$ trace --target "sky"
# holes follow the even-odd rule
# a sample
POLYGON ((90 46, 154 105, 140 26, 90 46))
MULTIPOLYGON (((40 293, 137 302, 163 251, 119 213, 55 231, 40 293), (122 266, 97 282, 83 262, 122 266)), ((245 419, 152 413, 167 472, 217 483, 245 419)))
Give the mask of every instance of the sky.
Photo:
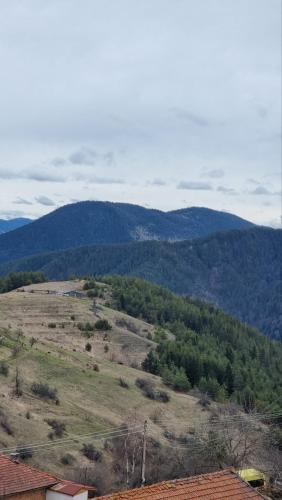
POLYGON ((0 0, 0 218, 39 217, 65 204, 83 200, 105 200, 133 203, 165 211, 190 206, 202 206, 234 213, 257 223, 279 227, 281 211, 281 1, 275 0, 0 0))

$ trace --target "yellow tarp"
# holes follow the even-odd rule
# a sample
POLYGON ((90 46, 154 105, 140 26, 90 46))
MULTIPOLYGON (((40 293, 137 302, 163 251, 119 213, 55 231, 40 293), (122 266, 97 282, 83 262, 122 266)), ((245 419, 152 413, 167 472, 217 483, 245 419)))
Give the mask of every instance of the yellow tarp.
POLYGON ((248 482, 250 481, 265 480, 265 474, 253 468, 246 468, 238 470, 238 472, 239 476, 244 480, 248 482))

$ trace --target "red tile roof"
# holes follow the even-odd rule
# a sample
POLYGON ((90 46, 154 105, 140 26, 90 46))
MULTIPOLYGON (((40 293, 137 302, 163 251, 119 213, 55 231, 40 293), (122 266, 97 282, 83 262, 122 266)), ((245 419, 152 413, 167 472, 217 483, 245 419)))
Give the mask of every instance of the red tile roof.
POLYGON ((73 496, 79 493, 79 492, 83 492, 88 491, 89 488, 79 484, 64 480, 57 484, 51 487, 50 490, 65 494, 66 495, 73 496))
POLYGON ((14 461, 5 456, 0 456, 0 496, 5 494, 6 495, 28 491, 36 489, 45 488, 53 485, 58 482, 58 479, 44 472, 39 471, 19 462, 14 461))
POLYGON ((237 476, 231 469, 218 472, 170 481, 166 481, 153 485, 113 494, 108 496, 100 497, 100 500, 104 499, 111 500, 190 500, 194 499, 201 500, 261 500, 262 496, 255 490, 237 476))

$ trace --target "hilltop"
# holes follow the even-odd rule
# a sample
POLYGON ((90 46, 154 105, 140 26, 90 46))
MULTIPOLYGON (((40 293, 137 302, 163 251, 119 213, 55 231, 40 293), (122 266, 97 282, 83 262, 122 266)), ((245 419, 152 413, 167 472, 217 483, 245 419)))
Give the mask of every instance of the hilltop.
POLYGON ((95 244, 115 244, 133 241, 156 240, 182 240, 206 236, 215 232, 250 228, 253 224, 229 213, 216 211, 205 208, 196 207, 170 212, 148 209, 140 206, 120 203, 86 201, 64 206, 14 231, 0 236, 0 263, 25 257, 43 252, 61 250, 95 244))
POLYGON ((282 340, 281 289, 281 279, 282 231, 268 228, 255 227, 249 230, 233 231, 213 235, 203 239, 171 243, 165 242, 151 241, 118 245, 96 246, 80 248, 64 252, 45 254, 6 265, 0 266, 1 275, 10 271, 30 270, 43 271, 50 279, 64 279, 75 276, 114 274, 138 276, 164 286, 177 293, 201 298, 216 305, 245 322, 258 328, 268 336, 282 340))

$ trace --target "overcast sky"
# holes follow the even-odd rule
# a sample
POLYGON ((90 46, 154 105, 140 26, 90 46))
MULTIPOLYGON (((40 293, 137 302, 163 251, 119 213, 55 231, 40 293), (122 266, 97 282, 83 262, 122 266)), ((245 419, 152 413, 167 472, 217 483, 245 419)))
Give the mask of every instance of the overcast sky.
POLYGON ((66 203, 88 199, 128 202, 165 210, 195 205, 230 211, 255 222, 277 226, 280 218, 281 189, 281 0, 5 0, 0 0, 0 179, 1 185, 0 218, 23 216, 38 217, 66 203))

